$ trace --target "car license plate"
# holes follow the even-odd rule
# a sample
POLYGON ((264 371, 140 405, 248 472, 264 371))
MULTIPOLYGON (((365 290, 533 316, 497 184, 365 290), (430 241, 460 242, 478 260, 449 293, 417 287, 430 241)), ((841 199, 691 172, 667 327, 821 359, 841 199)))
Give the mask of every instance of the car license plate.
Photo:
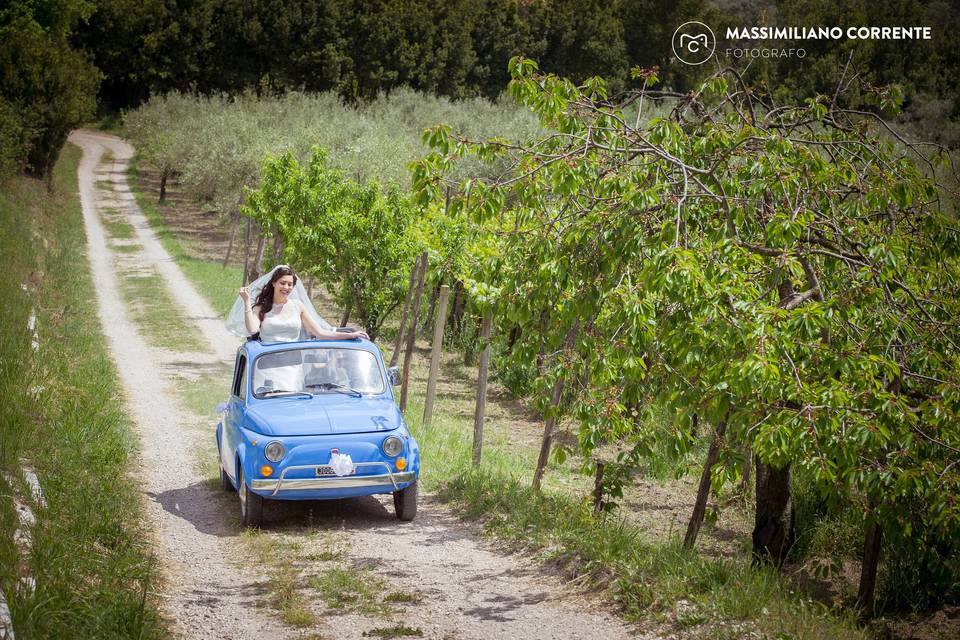
MULTIPOLYGON (((321 465, 316 468, 316 475, 321 477, 332 476, 336 476, 336 474, 332 467, 328 465, 321 465)), ((354 468, 349 475, 355 475, 356 471, 354 468)))

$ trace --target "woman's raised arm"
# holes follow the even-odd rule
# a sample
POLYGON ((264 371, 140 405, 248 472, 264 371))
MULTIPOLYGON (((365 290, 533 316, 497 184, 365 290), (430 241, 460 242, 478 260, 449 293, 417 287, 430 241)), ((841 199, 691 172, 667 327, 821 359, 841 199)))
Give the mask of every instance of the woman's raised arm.
POLYGON ((369 339, 369 336, 364 331, 346 332, 342 332, 325 330, 319 327, 307 311, 300 304, 300 315, 302 323, 311 334, 320 339, 325 340, 343 340, 359 338, 369 339))
POLYGON ((244 323, 247 330, 252 336, 260 330, 260 320, 256 308, 250 308, 250 296, 247 287, 241 287, 239 294, 244 304, 244 323))

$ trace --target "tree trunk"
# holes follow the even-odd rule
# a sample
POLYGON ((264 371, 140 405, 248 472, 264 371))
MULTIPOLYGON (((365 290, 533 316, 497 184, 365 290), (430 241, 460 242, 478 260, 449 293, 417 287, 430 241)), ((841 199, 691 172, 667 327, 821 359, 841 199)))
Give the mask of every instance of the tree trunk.
POLYGON ((464 303, 464 297, 463 284, 458 279, 454 286, 454 299, 451 322, 452 334, 459 336, 462 334, 463 328, 462 323, 465 304, 464 303))
MULTIPOLYGON (((553 431, 556 420, 555 416, 551 415, 545 421, 540 451, 533 479, 532 487, 539 492, 541 485, 543 476, 548 462, 552 441, 553 431)), ((564 377, 558 376, 553 388, 551 400, 551 408, 555 408, 559 406, 564 385, 564 377)))
MULTIPOLYGON (((553 388, 550 405, 553 410, 545 421, 540 451, 532 485, 535 490, 540 490, 542 480, 547 464, 552 443, 553 432, 556 421, 556 410, 560 403, 564 386, 564 378, 559 374, 553 388)), ((573 345, 579 330, 579 320, 576 320, 567 332, 561 356, 565 355, 573 345)))
POLYGON ((231 218, 231 223, 229 235, 229 242, 226 254, 223 263, 223 267, 227 266, 231 257, 234 245, 236 230, 239 220, 239 216, 237 211, 233 211, 231 218))
POLYGON ((754 562, 772 562, 776 567, 781 567, 794 541, 794 514, 790 486, 790 464, 780 470, 764 463, 757 456, 756 461, 756 506, 755 525, 752 536, 754 562))
POLYGON ((463 361, 465 366, 472 366, 475 364, 477 352, 476 349, 476 344, 480 334, 482 318, 478 317, 475 320, 475 327, 472 340, 468 341, 464 353, 463 361))
POLYGON ((341 327, 346 327, 349 320, 352 309, 352 301, 347 304, 345 309, 339 325, 341 327))
POLYGON ((694 546, 704 518, 706 506, 711 486, 711 472, 719 453, 719 449, 724 437, 727 425, 727 419, 723 418, 718 424, 713 438, 709 447, 707 456, 701 476, 694 508, 686 532, 683 544, 684 548, 691 550, 694 546))
POLYGON ((753 465, 753 459, 749 445, 744 445, 743 450, 745 457, 742 470, 742 476, 740 490, 741 495, 745 497, 748 495, 751 478, 751 474, 753 465))
POLYGON ((410 326, 408 330, 407 341, 404 357, 400 404, 401 411, 405 411, 407 404, 409 370, 415 346, 416 330, 424 279, 427 263, 427 252, 423 252, 420 257, 421 267, 418 274, 416 289, 414 296, 412 300, 410 326))
POLYGON ((508 336, 507 353, 512 353, 514 347, 517 341, 521 335, 521 327, 518 325, 514 325, 511 329, 508 336))
POLYGON ((863 553, 861 574, 857 602, 857 606, 860 611, 861 620, 868 620, 874 616, 874 600, 877 572, 882 544, 882 524, 874 523, 866 531, 863 553))
POLYGON ((261 230, 258 242, 254 261, 251 267, 251 281, 262 276, 262 266, 266 240, 266 230, 261 230))
POLYGON ((166 191, 167 181, 170 173, 168 169, 164 169, 161 174, 159 198, 158 202, 163 203, 166 198, 166 191))
POLYGON ((395 366, 397 362, 405 332, 406 324, 415 283, 417 278, 421 263, 420 256, 417 256, 410 273, 407 292, 401 316, 400 326, 395 340, 389 366, 395 366))
POLYGON ((593 510, 595 514, 600 513, 603 509, 604 504, 603 499, 603 482, 605 462, 596 459, 595 463, 596 467, 595 474, 593 494, 593 510))
MULTIPOLYGON (((759 457, 755 457, 756 468, 755 479, 755 498, 756 504, 754 529, 752 535, 752 546, 754 563, 771 562, 777 567, 781 567, 794 541, 794 512, 791 493, 789 464, 779 469, 762 462, 759 457)), ((777 288, 781 305, 789 304, 794 295, 794 287, 788 271, 782 269, 778 274, 777 288)))
POLYGON ((542 376, 545 357, 545 346, 543 342, 542 337, 546 332, 549 316, 547 310, 541 310, 539 318, 539 326, 541 339, 535 364, 536 368, 537 376, 542 376))
POLYGON ((278 231, 275 231, 274 236, 274 240, 272 250, 272 257, 275 264, 280 264, 285 244, 282 234, 278 231))

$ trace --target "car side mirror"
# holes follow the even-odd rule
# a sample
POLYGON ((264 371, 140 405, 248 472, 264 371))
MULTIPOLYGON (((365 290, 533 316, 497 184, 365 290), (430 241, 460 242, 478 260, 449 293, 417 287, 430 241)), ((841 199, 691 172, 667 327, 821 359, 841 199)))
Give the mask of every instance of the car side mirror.
POLYGON ((395 366, 391 366, 387 371, 389 380, 392 386, 396 386, 401 383, 399 367, 395 366))

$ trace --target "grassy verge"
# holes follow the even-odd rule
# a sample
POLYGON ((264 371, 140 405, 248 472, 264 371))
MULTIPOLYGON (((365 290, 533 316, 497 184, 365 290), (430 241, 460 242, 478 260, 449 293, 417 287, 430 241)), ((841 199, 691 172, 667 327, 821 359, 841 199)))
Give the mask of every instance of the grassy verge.
POLYGON ((177 311, 181 308, 174 303, 161 276, 155 272, 146 273, 128 273, 122 280, 120 288, 132 318, 143 331, 150 343, 157 346, 186 351, 202 351, 206 348, 202 336, 197 328, 177 311))
MULTIPOLYGON (((755 637, 846 640, 864 637, 852 618, 832 611, 797 592, 771 570, 750 568, 748 558, 729 560, 709 558, 681 549, 677 535, 649 539, 637 526, 615 516, 595 517, 584 498, 591 482, 570 462, 562 466, 551 462, 541 494, 528 489, 539 443, 493 420, 486 428, 482 465, 476 470, 471 469, 471 453, 473 392, 466 383, 438 397, 431 427, 421 425, 423 382, 428 364, 416 358, 412 375, 412 399, 405 416, 421 445, 424 457, 421 484, 455 505, 465 517, 483 519, 487 532, 561 566, 566 573, 596 587, 608 589, 627 619, 681 633, 687 637, 720 638, 755 637)), ((200 292, 224 313, 235 296, 235 288, 226 288, 223 279, 195 266, 196 259, 188 256, 173 234, 161 227, 168 248, 200 292)), ((444 372, 455 379, 471 377, 449 362, 444 372)), ((660 474, 674 473, 677 463, 665 461, 660 474)), ((220 271, 219 264, 209 264, 210 268, 220 271)))
POLYGON ((118 393, 119 382, 98 325, 94 283, 90 280, 77 186, 78 148, 67 145, 55 170, 53 194, 47 194, 42 182, 21 178, 11 179, 0 190, 0 249, 9 275, 0 282, 0 295, 9 302, 0 316, 0 415, 0 465, 14 473, 20 458, 29 459, 38 473, 48 505, 36 511, 31 557, 23 559, 11 539, 15 525, 8 486, 0 489, 0 583, 9 601, 18 638, 163 638, 169 635, 151 595, 155 574, 139 496, 129 474, 135 442, 118 393), (36 592, 15 588, 17 567, 27 565, 36 582, 36 592), (32 353, 26 322, 32 308, 36 308, 40 348, 32 353))

